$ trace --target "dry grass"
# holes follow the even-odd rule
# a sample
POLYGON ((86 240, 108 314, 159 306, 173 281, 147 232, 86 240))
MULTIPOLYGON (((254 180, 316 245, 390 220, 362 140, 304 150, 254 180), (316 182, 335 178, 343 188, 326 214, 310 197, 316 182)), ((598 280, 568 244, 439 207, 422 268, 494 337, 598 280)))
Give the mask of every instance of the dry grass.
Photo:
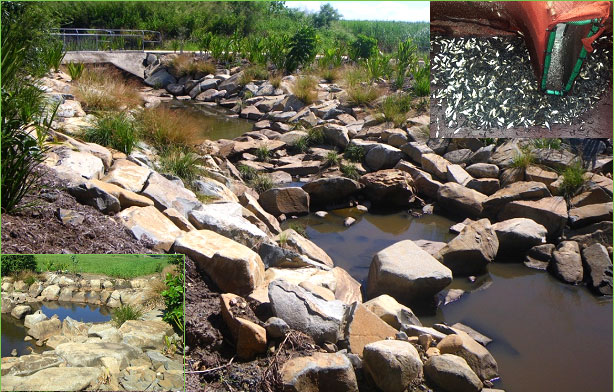
POLYGON ((15 279, 17 281, 22 281, 29 285, 30 285, 35 282, 40 280, 40 275, 37 273, 32 271, 26 270, 22 271, 20 271, 16 274, 15 279))
POLYGON ((78 82, 75 82, 73 91, 77 100, 81 102, 85 110, 92 111, 100 110, 104 111, 121 110, 138 106, 143 101, 134 82, 129 81, 124 78, 120 71, 109 66, 93 66, 85 69, 78 82))
POLYGON ((348 95, 347 99, 350 104, 357 105, 370 105, 378 99, 382 95, 382 91, 370 82, 367 70, 363 67, 359 66, 347 66, 341 72, 341 77, 346 88, 348 95))
POLYGON ((201 60, 193 56, 186 54, 180 54, 172 60, 171 65, 175 71, 178 76, 194 75, 199 73, 207 75, 208 74, 215 74, 216 70, 215 64, 212 63, 212 62, 201 60))
POLYGON ((297 78, 292 87, 292 93, 298 98, 306 104, 310 104, 317 100, 317 89, 316 91, 317 80, 312 76, 303 76, 297 78))
POLYGON ((328 83, 332 83, 340 79, 341 77, 341 72, 339 68, 330 68, 326 67, 319 70, 319 76, 323 79, 327 81, 328 83))
POLYGON ((184 111, 177 111, 164 107, 156 107, 158 108, 145 109, 140 116, 141 129, 143 137, 152 143, 156 147, 161 150, 165 150, 171 147, 178 147, 191 148, 201 133, 201 128, 199 119, 190 115, 184 111))
POLYGON ((147 288, 144 293, 144 306, 147 308, 154 307, 160 305, 164 305, 164 299, 162 293, 167 287, 163 280, 154 279, 150 282, 147 288))
POLYGON ((269 81, 273 86, 276 89, 280 87, 282 78, 282 74, 278 72, 274 73, 269 76, 269 81))

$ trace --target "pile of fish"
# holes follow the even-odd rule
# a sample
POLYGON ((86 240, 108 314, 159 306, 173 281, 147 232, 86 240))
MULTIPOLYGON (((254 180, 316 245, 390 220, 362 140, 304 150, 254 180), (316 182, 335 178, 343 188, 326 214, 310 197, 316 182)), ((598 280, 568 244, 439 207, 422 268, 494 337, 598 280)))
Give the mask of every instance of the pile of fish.
POLYGON ((604 44, 608 37, 601 37, 595 44, 595 49, 587 58, 571 92, 564 96, 550 96, 542 91, 532 69, 528 51, 522 37, 505 38, 499 37, 478 38, 470 37, 451 37, 433 36, 431 40, 431 68, 432 72, 431 87, 433 102, 444 110, 445 124, 440 125, 458 131, 462 128, 483 129, 541 126, 548 128, 554 123, 567 124, 578 123, 577 117, 592 108, 612 81, 612 46, 604 44))

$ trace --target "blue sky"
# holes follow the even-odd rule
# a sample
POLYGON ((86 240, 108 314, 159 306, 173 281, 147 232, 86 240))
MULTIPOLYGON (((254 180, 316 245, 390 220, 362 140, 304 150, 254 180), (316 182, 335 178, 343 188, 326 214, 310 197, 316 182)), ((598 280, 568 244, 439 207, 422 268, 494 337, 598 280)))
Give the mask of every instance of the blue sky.
POLYGON ((430 20, 429 1, 328 1, 286 1, 286 7, 297 8, 314 12, 318 11, 321 4, 329 3, 343 15, 342 19, 359 20, 385 20, 408 21, 422 21, 427 22, 430 20))

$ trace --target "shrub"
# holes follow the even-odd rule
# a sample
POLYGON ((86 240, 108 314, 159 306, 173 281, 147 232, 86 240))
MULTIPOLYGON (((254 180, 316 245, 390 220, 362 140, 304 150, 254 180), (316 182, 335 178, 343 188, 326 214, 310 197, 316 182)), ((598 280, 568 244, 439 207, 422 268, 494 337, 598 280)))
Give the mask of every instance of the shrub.
POLYGON ((132 320, 137 320, 141 318, 143 314, 141 310, 128 304, 125 304, 112 311, 112 320, 118 328, 122 326, 125 321, 132 320))
POLYGON ((288 46, 289 50, 286 56, 285 67, 287 72, 291 73, 301 66, 312 62, 316 54, 316 34, 314 29, 309 26, 303 26, 289 39, 288 46))
POLYGON ((397 63, 395 75, 395 79, 394 84, 399 89, 403 87, 408 68, 415 65, 417 61, 416 52, 417 48, 412 39, 408 37, 407 41, 399 42, 398 47, 396 54, 397 63))
POLYGON ((537 139, 533 139, 533 143, 534 147, 540 149, 542 148, 559 150, 561 147, 561 143, 562 143, 561 139, 557 138, 535 138, 537 139))
POLYGON ((263 145, 256 149, 256 155, 260 161, 268 162, 270 159, 272 153, 270 149, 265 145, 263 145))
POLYGON ((522 148, 520 153, 514 156, 512 161, 511 166, 517 168, 526 168, 534 162, 535 158, 531 150, 527 148, 522 148))
POLYGON ((265 174, 259 174, 250 181, 250 186, 255 189, 258 193, 262 193, 272 188, 273 186, 273 182, 271 178, 267 175, 265 174))
POLYGON ((1 271, 2 276, 6 275, 15 274, 21 271, 35 271, 37 266, 36 261, 34 255, 0 255, 1 271))
POLYGON ((424 66, 419 66, 416 62, 415 68, 413 72, 413 76, 415 80, 413 87, 414 92, 418 97, 428 96, 430 92, 430 64, 428 60, 426 60, 424 66))
POLYGON ((312 128, 308 129, 307 142, 310 146, 313 145, 323 144, 325 139, 324 134, 322 129, 318 128, 312 128))
POLYGON ((355 180, 359 179, 360 175, 355 165, 353 164, 340 164, 340 169, 343 175, 348 178, 355 180))
POLYGON ((84 70, 82 75, 73 90, 76 98, 81 102, 86 110, 114 111, 124 108, 133 108, 139 105, 142 100, 140 95, 134 83, 126 81, 120 71, 106 66, 95 66, 84 70))
POLYGON ((310 146, 309 139, 308 137, 301 137, 288 146, 292 151, 300 153, 304 153, 308 151, 310 146))
POLYGON ((385 120, 393 122, 396 126, 400 126, 407 118, 407 113, 411 108, 411 96, 408 94, 398 94, 394 95, 391 95, 384 98, 381 108, 384 115, 385 120))
POLYGON ((190 182, 198 177, 203 172, 201 168, 198 164, 200 160, 199 156, 191 152, 178 148, 175 149, 165 150, 163 154, 160 156, 159 165, 161 171, 174 175, 179 177, 187 182, 190 182))
POLYGON ((42 53, 43 61, 48 64, 55 72, 59 71, 61 63, 65 55, 62 42, 55 40, 47 46, 43 47, 42 53))
POLYGON ((349 160, 355 162, 362 162, 365 156, 365 150, 362 146, 354 145, 350 144, 346 149, 344 153, 344 157, 349 160))
POLYGON ((367 59, 374 55, 377 51, 377 41, 376 39, 362 34, 358 34, 356 40, 351 43, 350 48, 350 56, 353 60, 357 61, 359 59, 367 59))
POLYGON ((269 75, 267 70, 264 66, 260 65, 251 65, 244 70, 239 80, 240 85, 244 86, 253 81, 254 80, 263 80, 267 79, 269 75))
POLYGON ((97 119, 95 126, 90 128, 86 129, 84 136, 86 141, 95 143, 113 148, 126 154, 130 154, 138 141, 138 133, 134 126, 133 122, 123 113, 108 113, 97 119))
POLYGON ((177 75, 181 77, 183 76, 192 75, 198 74, 198 73, 207 75, 210 74, 215 74, 216 70, 215 64, 208 61, 200 60, 190 55, 184 54, 180 54, 172 60, 171 65, 177 75))
POLYGON ((354 105, 368 105, 374 102, 382 94, 377 88, 370 84, 365 85, 356 85, 348 87, 347 91, 348 93, 348 102, 354 105))
POLYGON ((364 63, 368 73, 370 79, 373 80, 383 77, 387 77, 391 74, 392 70, 390 62, 392 56, 376 54, 370 58, 366 59, 364 63))
POLYGON ((184 319, 184 275, 182 269, 178 274, 167 274, 165 281, 166 289, 161 294, 164 300, 165 306, 165 311, 162 319, 173 326, 177 332, 183 331, 184 319))
POLYGON ((327 165, 331 166, 335 166, 339 164, 340 160, 339 156, 336 151, 329 151, 326 156, 325 162, 326 160, 327 165))
POLYGON ((317 98, 317 89, 316 91, 317 80, 311 76, 302 76, 297 78, 292 87, 292 93, 299 99, 303 102, 308 105, 314 102, 317 98))
POLYGON ((175 147, 187 148, 194 144, 201 132, 201 127, 198 119, 186 114, 187 113, 173 110, 166 107, 156 107, 158 108, 146 109, 141 113, 139 118, 141 131, 142 136, 151 142, 157 149, 164 150, 175 147))
POLYGON ((75 63, 71 61, 71 62, 67 64, 67 70, 70 76, 73 81, 76 81, 80 79, 85 69, 85 65, 84 64, 79 62, 75 63))
POLYGON ((560 190, 561 193, 564 197, 569 198, 575 195, 585 182, 585 176, 586 170, 582 166, 581 162, 574 162, 563 170, 561 174, 563 178, 560 190))

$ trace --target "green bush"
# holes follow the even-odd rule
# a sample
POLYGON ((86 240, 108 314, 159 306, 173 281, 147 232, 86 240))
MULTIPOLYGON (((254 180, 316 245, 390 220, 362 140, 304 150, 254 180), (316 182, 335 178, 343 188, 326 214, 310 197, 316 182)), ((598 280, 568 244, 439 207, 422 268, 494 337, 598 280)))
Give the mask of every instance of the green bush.
POLYGON ((34 255, 0 255, 1 273, 3 276, 17 273, 21 271, 36 271, 37 264, 34 255))
POLYGON ((418 97, 428 96, 430 93, 430 65, 429 61, 426 61, 424 66, 417 67, 413 74, 415 80, 413 86, 414 92, 418 97))
POLYGON ((137 320, 141 318, 143 314, 141 310, 128 304, 125 304, 120 307, 112 311, 112 320, 118 328, 122 326, 125 321, 132 320, 137 320))
POLYGON ((354 164, 340 164, 340 169, 343 175, 348 178, 355 180, 359 180, 360 176, 356 167, 354 164))
POLYGON ((520 153, 515 155, 512 161, 511 166, 515 168, 526 168, 534 162, 535 158, 532 152, 529 148, 522 148, 520 153))
POLYGON ((562 195, 567 198, 573 197, 584 184, 585 180, 584 176, 586 171, 582 166, 581 162, 574 162, 563 170, 562 174, 563 180, 560 189, 562 195))
POLYGON ((311 63, 314 59, 316 54, 316 34, 314 29, 308 26, 303 26, 289 39, 288 46, 288 52, 286 57, 285 68, 287 72, 291 73, 301 66, 311 63))
POLYGON ((268 162, 269 161, 272 154, 272 151, 265 145, 258 147, 255 153, 255 155, 259 158, 257 159, 261 161, 268 162))
POLYGON ((344 157, 349 160, 355 162, 362 162, 365 156, 365 149, 361 146, 355 145, 351 144, 353 145, 348 145, 344 153, 344 157))
POLYGON ((273 184, 272 180, 268 175, 264 174, 259 174, 251 180, 249 184, 259 193, 262 193, 272 188, 273 184))
POLYGON ((388 77, 392 72, 392 68, 390 62, 392 56, 388 55, 378 54, 376 51, 376 54, 365 60, 364 64, 371 80, 374 80, 383 77, 388 77))
POLYGON ((561 148, 562 141, 558 138, 535 138, 537 139, 533 139, 533 143, 534 147, 540 149, 542 148, 558 150, 561 148))
POLYGON ((96 143, 104 146, 111 147, 126 154, 130 154, 138 142, 138 132, 135 127, 133 122, 123 113, 108 113, 97 119, 95 126, 87 129, 84 135, 85 139, 89 142, 96 143))
POLYGON ((50 66, 55 72, 59 71, 60 66, 63 59, 65 55, 62 42, 55 40, 47 46, 43 47, 42 53, 43 61, 50 65, 50 66))
POLYGON ((159 166, 161 171, 177 176, 186 181, 190 182, 203 174, 203 171, 199 165, 200 157, 194 153, 179 148, 165 151, 160 157, 159 166))
POLYGON ((358 34, 355 40, 351 43, 350 50, 350 55, 352 59, 356 61, 359 59, 367 59, 377 53, 377 41, 375 38, 367 36, 362 34, 358 34))
POLYGON ((390 95, 384 98, 381 108, 384 115, 385 120, 393 122, 396 126, 400 126, 407 118, 407 114, 411 107, 411 96, 408 94, 402 94, 390 95))
POLYGON ((71 61, 71 62, 67 64, 67 69, 70 76, 73 81, 79 80, 81 77, 85 69, 85 65, 82 63, 75 63, 71 61))
POLYGON ((165 308, 163 319, 174 327, 177 332, 183 331, 184 327, 184 276, 183 269, 179 269, 181 270, 175 275, 168 273, 165 279, 166 290, 164 290, 161 294, 164 300, 165 308))
POLYGON ((331 166, 335 166, 339 164, 340 160, 339 156, 336 151, 329 151, 326 156, 326 161, 327 165, 331 166))

